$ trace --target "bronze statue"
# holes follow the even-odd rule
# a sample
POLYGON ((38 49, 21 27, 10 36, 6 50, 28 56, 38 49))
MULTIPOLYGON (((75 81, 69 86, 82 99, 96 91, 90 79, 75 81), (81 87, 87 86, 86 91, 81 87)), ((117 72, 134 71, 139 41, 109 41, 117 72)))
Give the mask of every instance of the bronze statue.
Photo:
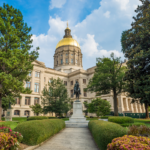
POLYGON ((79 99, 79 95, 81 94, 78 81, 77 80, 74 86, 74 94, 76 94, 76 101, 74 102, 80 102, 79 99))

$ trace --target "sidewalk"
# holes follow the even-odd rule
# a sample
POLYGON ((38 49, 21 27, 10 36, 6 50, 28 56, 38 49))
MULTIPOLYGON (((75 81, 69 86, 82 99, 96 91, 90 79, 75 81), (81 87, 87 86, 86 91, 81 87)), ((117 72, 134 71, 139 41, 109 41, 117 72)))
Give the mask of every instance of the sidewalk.
POLYGON ((96 146, 88 128, 66 128, 63 130, 41 146, 35 149, 36 150, 98 150, 97 146, 96 146))

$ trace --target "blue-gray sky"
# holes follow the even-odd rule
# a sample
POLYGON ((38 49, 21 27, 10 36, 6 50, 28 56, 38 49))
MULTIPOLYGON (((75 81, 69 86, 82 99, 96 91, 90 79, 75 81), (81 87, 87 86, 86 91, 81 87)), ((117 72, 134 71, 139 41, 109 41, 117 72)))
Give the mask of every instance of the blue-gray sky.
POLYGON ((0 0, 0 6, 3 6, 3 2, 4 3, 11 5, 15 8, 19 9, 22 13, 25 21, 29 27, 32 26, 33 42, 34 47, 40 46, 39 56, 38 60, 44 62, 47 67, 53 68, 53 57, 57 43, 63 38, 65 28, 68 19, 69 26, 72 31, 73 38, 77 40, 80 45, 83 56, 83 67, 85 70, 96 65, 96 58, 106 56, 104 57, 109 57, 111 52, 114 52, 116 56, 124 58, 121 49, 121 35, 124 30, 131 28, 131 24, 133 20, 132 17, 136 15, 134 11, 137 7, 137 6, 141 4, 139 0, 0 0))

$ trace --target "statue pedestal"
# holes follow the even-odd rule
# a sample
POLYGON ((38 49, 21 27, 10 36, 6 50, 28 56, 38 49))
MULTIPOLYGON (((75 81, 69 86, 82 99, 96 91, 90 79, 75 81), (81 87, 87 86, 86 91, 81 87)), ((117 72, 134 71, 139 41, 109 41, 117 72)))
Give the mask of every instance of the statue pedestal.
POLYGON ((6 121, 12 121, 12 109, 7 109, 5 120, 6 121))
POLYGON ((69 121, 65 121, 66 127, 71 128, 75 128, 88 127, 88 122, 90 122, 85 120, 87 119, 83 116, 82 107, 82 103, 80 102, 74 102, 73 105, 73 115, 72 115, 70 119, 69 117, 69 121))

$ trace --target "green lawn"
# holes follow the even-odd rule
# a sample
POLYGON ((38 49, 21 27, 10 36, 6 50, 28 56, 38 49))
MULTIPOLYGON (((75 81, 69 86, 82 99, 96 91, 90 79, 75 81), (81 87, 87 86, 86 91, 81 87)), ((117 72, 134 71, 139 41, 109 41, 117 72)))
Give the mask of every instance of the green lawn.
POLYGON ((139 123, 145 123, 146 126, 150 127, 150 119, 134 119, 134 122, 139 123))
POLYGON ((0 125, 6 125, 10 127, 12 129, 14 129, 18 124, 19 123, 26 121, 27 121, 27 118, 25 117, 14 117, 13 116, 12 121, 0 122, 0 125))
POLYGON ((4 125, 8 126, 12 129, 14 129, 18 124, 18 122, 8 121, 6 122, 0 122, 0 125, 4 125))

